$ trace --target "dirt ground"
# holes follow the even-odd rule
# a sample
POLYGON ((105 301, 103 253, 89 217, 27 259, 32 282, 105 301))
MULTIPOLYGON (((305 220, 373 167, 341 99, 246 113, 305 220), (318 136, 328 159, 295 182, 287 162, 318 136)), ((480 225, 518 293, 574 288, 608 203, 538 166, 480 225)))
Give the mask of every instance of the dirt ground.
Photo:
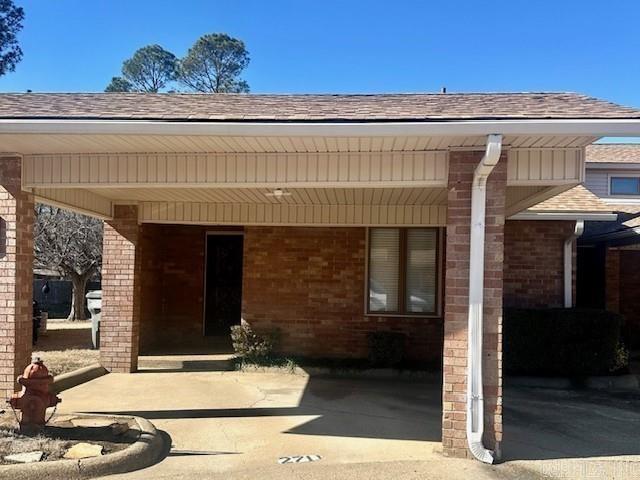
POLYGON ((0 415, 0 465, 4 465, 14 463, 4 459, 7 455, 37 451, 43 451, 43 461, 61 460, 68 449, 77 443, 86 442, 103 446, 103 455, 124 449, 138 438, 139 434, 138 430, 131 428, 133 424, 126 425, 118 430, 111 427, 123 423, 113 419, 112 425, 107 425, 110 420, 98 419, 95 426, 77 426, 72 423, 73 416, 54 416, 41 433, 33 436, 23 435, 17 430, 17 420, 13 412, 9 410, 0 415))
POLYGON ((91 321, 85 321, 72 322, 57 320, 49 320, 46 334, 40 337, 36 346, 34 346, 33 355, 41 358, 54 376, 72 371, 98 362, 100 351, 91 349, 91 321))

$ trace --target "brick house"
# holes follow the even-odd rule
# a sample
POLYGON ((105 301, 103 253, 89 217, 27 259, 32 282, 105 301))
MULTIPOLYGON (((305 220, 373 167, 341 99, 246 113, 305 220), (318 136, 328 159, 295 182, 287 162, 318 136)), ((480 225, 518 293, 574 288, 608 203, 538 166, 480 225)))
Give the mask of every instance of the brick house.
POLYGON ((0 205, 4 254, 0 261, 2 390, 12 392, 15 376, 29 358, 33 209, 36 201, 70 208, 105 220, 101 361, 112 372, 136 372, 139 351, 193 345, 225 333, 242 318, 258 330, 281 329, 281 352, 320 357, 365 357, 368 332, 392 330, 407 335, 407 356, 416 362, 443 364, 443 448, 447 454, 493 460, 493 450, 502 439, 501 317, 503 305, 559 306, 572 301, 576 222, 585 218, 611 220, 611 213, 590 197, 578 206, 541 203, 580 184, 584 178, 584 147, 604 135, 640 135, 640 111, 575 94, 228 95, 173 94, 28 94, 0 94, 0 205))
POLYGON ((640 297, 638 293, 640 286, 640 144, 596 144, 586 147, 585 164, 585 186, 611 210, 617 214, 616 222, 587 222, 585 231, 579 242, 578 255, 579 266, 578 275, 579 294, 577 300, 580 306, 595 308, 605 308, 622 314, 625 319, 625 341, 630 348, 640 350, 640 297))

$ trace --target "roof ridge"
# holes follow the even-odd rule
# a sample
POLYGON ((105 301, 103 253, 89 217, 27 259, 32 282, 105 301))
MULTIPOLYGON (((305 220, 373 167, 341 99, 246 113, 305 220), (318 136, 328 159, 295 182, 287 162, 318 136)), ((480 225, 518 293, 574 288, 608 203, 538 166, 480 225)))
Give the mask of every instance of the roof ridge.
POLYGON ((366 97, 389 96, 497 96, 524 95, 570 95, 596 99, 585 94, 569 91, 503 91, 481 92, 474 91, 470 92, 449 92, 445 93, 437 92, 383 92, 361 93, 330 93, 324 92, 316 93, 304 92, 306 93, 283 92, 269 93, 269 92, 235 93, 186 92, 82 92, 78 91, 62 92, 0 92, 0 96, 32 96, 55 95, 67 96, 76 95, 107 96, 126 95, 147 96, 207 96, 211 95, 222 96, 241 96, 245 97, 258 96, 289 97, 309 97, 313 96, 324 97, 366 97))

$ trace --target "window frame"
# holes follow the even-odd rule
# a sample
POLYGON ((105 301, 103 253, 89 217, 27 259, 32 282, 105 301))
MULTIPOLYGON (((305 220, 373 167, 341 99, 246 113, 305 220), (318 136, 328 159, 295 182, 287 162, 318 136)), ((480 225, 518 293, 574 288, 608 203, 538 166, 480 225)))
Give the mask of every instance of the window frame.
POLYGON ((614 197, 640 198, 640 174, 613 174, 609 173, 608 176, 608 192, 609 196, 614 197), (627 179, 630 178, 636 179, 638 186, 638 192, 629 194, 623 193, 614 193, 612 188, 612 184, 614 179, 627 179))
POLYGON ((365 273, 365 303, 364 307, 365 316, 386 317, 403 317, 440 318, 442 314, 442 286, 443 258, 443 233, 444 229, 440 227, 424 226, 397 227, 392 226, 367 227, 365 246, 366 250, 365 273), (436 230, 436 263, 435 296, 434 310, 430 312, 408 312, 406 295, 407 255, 407 232, 412 229, 425 229, 436 230), (370 277, 369 277, 371 257, 370 253, 371 233, 373 229, 394 229, 399 230, 399 273, 398 296, 397 302, 398 310, 394 311, 370 311, 370 277))

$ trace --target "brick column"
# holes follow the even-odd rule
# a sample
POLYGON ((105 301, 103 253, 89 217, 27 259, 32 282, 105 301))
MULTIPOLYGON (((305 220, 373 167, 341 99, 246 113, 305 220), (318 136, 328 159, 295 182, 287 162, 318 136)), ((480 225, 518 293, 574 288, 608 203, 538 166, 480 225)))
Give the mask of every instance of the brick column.
POLYGON ((5 398, 18 389, 16 378, 30 362, 32 347, 33 232, 34 214, 33 195, 21 190, 21 158, 0 158, 0 386, 2 398, 5 398))
POLYGON ((605 254, 605 295, 606 309, 613 312, 620 313, 620 250, 614 250, 608 247, 605 254))
MULTIPOLYGON (((483 152, 451 152, 449 161, 448 202, 446 248, 445 306, 443 365, 443 428, 442 432, 443 450, 446 455, 461 457, 470 457, 466 437, 466 386, 469 265, 471 200, 471 185, 474 171, 482 156, 483 152)), ((502 371, 501 366, 502 344, 501 331, 502 317, 504 218, 506 183, 506 155, 503 156, 489 178, 487 190, 484 297, 484 360, 483 364, 485 411, 485 429, 484 440, 486 448, 493 449, 502 436, 502 371)))
POLYGON ((108 370, 112 372, 128 373, 137 371, 139 336, 140 300, 140 259, 138 241, 140 235, 138 221, 137 206, 117 205, 114 209, 114 219, 105 223, 103 242, 102 296, 102 311, 100 341, 101 364, 108 370))

